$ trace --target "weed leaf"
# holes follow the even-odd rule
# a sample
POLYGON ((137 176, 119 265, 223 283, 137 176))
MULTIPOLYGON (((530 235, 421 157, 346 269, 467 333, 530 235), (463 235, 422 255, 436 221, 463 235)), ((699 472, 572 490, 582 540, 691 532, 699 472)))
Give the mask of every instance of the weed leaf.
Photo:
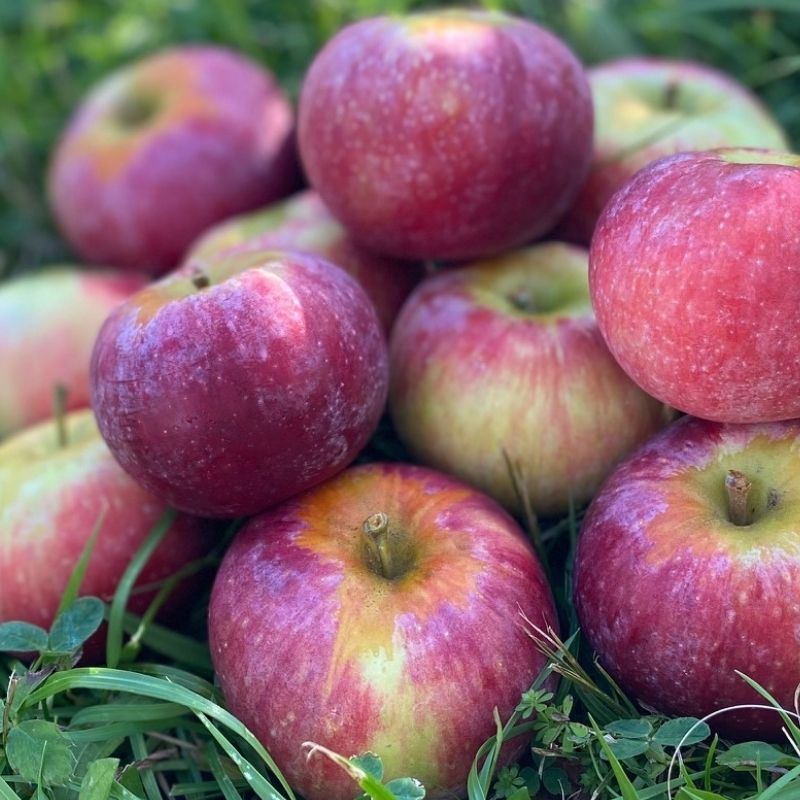
POLYGON ((610 723, 605 726, 605 730, 617 738, 632 739, 647 739, 652 733, 652 724, 646 719, 640 718, 638 719, 621 719, 610 723))
POLYGON ((81 783, 78 800, 107 800, 111 792, 116 772, 119 765, 119 758, 105 758, 91 762, 81 783))
POLYGON ((103 620, 105 607, 102 601, 95 597, 86 596, 77 599, 64 611, 57 616, 50 631, 48 649, 55 654, 68 654, 77 650, 90 636, 96 632, 103 620))
POLYGON ((708 738, 711 734, 709 726, 704 722, 700 722, 696 717, 681 717, 668 720, 658 730, 653 738, 653 742, 660 745, 676 747, 680 745, 686 747, 696 744, 708 738))
POLYGON ((10 730, 7 738, 6 757, 11 767, 25 780, 49 786, 64 784, 71 775, 74 761, 69 740, 54 723, 41 719, 24 721, 10 730))
POLYGON ((367 752, 351 758, 350 763, 363 770, 368 775, 374 778, 379 782, 383 780, 384 768, 381 758, 373 752, 367 752))
POLYGON ((26 622, 13 621, 0 624, 0 651, 21 652, 41 651, 47 647, 48 635, 44 629, 26 622))
POLYGON ((388 782, 385 788, 389 790, 396 800, 424 800, 426 793, 424 786, 417 780, 410 778, 400 778, 388 782))

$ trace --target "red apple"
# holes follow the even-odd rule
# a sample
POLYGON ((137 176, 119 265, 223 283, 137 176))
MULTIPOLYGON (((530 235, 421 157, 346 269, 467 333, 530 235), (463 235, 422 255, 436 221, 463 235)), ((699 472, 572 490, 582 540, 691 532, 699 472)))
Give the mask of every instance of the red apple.
MULTIPOLYGON (((163 503, 138 486, 115 462, 99 433, 90 409, 68 414, 64 421, 66 441, 60 444, 56 424, 51 420, 20 433, 0 445, 0 574, 3 580, 0 595, 0 621, 22 620, 47 628, 52 623, 67 582, 95 527, 102 523, 81 587, 80 594, 98 596, 110 602, 126 567, 166 509, 163 503)), ((218 538, 209 523, 180 514, 138 577, 137 587, 153 586, 192 561, 206 555, 218 538)), ((128 609, 142 614, 153 598, 156 590, 138 591, 132 594, 128 609)), ((173 597, 172 614, 185 609, 197 587, 187 585, 173 597)), ((94 640, 93 653, 99 657, 98 640, 94 640)))
POLYGON ((770 421, 800 417, 800 341, 794 333, 800 323, 800 235, 795 221, 800 213, 800 156, 759 150, 732 149, 706 153, 687 153, 665 158, 638 173, 612 200, 601 217, 592 242, 590 276, 592 299, 601 331, 618 363, 646 392, 687 413, 708 419, 735 422, 770 421))
POLYGON ((0 438, 51 416, 53 412, 54 388, 60 384, 65 388, 68 409, 75 409, 89 406, 89 361, 94 340, 104 320, 113 308, 145 284, 144 277, 108 271, 88 272, 69 266, 57 266, 30 273, 3 284, 0 288, 0 375, 2 379, 0 390, 0 438))
POLYGON ((56 150, 49 177, 50 200, 59 226, 76 251, 86 260, 157 273, 172 267, 202 230, 225 217, 263 205, 288 193, 296 185, 296 164, 292 136, 293 110, 267 70, 237 54, 220 47, 191 45, 164 51, 122 68, 96 86, 77 109, 56 150))
MULTIPOLYGON (((729 425, 683 417, 614 471, 590 506, 579 540, 575 568, 575 602, 583 630, 606 668, 639 700, 667 714, 701 716, 730 705, 764 702, 734 671, 739 670, 757 681, 789 709, 794 707, 794 692, 800 680, 800 605, 796 599, 800 578, 800 529, 796 523, 800 498, 800 421, 767 424, 729 425)), ((721 715, 714 720, 723 733, 750 738, 779 735, 782 722, 777 714, 747 711, 721 715)))
POLYGON ((204 260, 226 250, 241 252, 269 249, 298 250, 318 255, 342 268, 356 278, 375 305, 385 333, 388 335, 401 306, 413 287, 422 278, 423 270, 421 263, 404 261, 377 255, 356 244, 330 212, 316 192, 308 190, 282 202, 248 215, 228 220, 209 230, 194 244, 184 260, 185 269, 192 270, 192 262, 204 260))
POLYGON ((411 296, 396 323, 391 343, 390 409, 399 434, 416 458, 477 485, 516 513, 522 510, 507 462, 517 465, 534 510, 545 515, 565 513, 571 500, 578 504, 589 499, 605 476, 619 460, 661 426, 665 409, 631 382, 609 354, 593 318, 589 300, 586 251, 568 244, 547 243, 437 275, 422 283, 411 296))
POLYGON ((229 517, 254 514, 330 477, 352 461, 375 429, 385 403, 388 379, 386 344, 373 306, 356 281, 340 269, 317 257, 297 253, 255 252, 208 259, 201 274, 171 276, 151 285, 114 311, 98 336, 92 360, 92 401, 103 436, 122 466, 146 488, 176 507, 199 515, 229 517))
MULTIPOLYGON (((307 739, 350 755, 372 750, 383 758, 387 779, 412 775, 424 782, 429 798, 463 796, 474 752, 494 732, 493 709, 506 719, 545 663, 521 624, 520 612, 541 625, 557 627, 555 609, 543 571, 519 527, 494 501, 446 476, 410 464, 371 464, 355 468, 249 522, 236 538, 223 561, 213 588, 209 616, 211 655, 229 707, 259 737, 291 784, 308 800, 350 800, 356 792, 350 778, 322 758, 307 762, 302 745, 307 739)), ((506 757, 520 755, 525 740, 515 740, 506 757)))
POLYGON ((710 149, 728 146, 786 149, 789 144, 779 124, 751 92, 732 78, 706 65, 691 62, 653 58, 627 58, 600 65, 588 71, 596 117, 593 160, 589 174, 572 206, 557 228, 557 235, 588 245, 601 211, 610 199, 637 171, 658 158, 681 151, 710 149))
POLYGON ((380 17, 362 21, 339 31, 315 58, 306 77, 300 98, 298 128, 301 157, 310 181, 355 239, 378 251, 403 258, 462 259, 494 254, 545 233, 566 210, 585 175, 591 154, 592 110, 589 87, 581 64, 559 39, 533 23, 502 14, 468 10, 426 12, 404 17, 380 17))

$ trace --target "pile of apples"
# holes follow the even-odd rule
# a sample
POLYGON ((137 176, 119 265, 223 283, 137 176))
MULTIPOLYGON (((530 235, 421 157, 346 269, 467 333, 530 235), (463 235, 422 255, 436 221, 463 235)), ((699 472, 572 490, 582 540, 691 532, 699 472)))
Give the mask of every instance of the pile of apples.
MULTIPOLYGON (((341 30, 318 54, 306 75, 297 115, 264 69, 220 47, 179 47, 120 70, 89 94, 61 138, 48 180, 55 217, 78 255, 115 270, 51 269, 0 289, 0 436, 0 617, 49 625, 71 569, 95 526, 101 530, 82 592, 110 597, 127 560, 168 505, 181 511, 140 582, 150 585, 211 549, 224 519, 248 517, 216 575, 209 614, 210 650, 227 703, 268 748, 286 777, 309 800, 345 800, 354 794, 350 778, 319 758, 308 763, 302 744, 309 740, 349 755, 370 750, 382 756, 388 778, 411 774, 425 782, 429 797, 463 795, 473 755, 494 729, 493 708, 506 718, 544 664, 520 619, 557 630, 557 614, 543 569, 513 515, 557 516, 593 498, 578 544, 574 595, 584 632, 605 666, 637 699, 668 713, 701 715, 757 697, 734 671, 744 671, 787 704, 800 680, 800 533, 795 520, 800 489, 800 237, 800 166, 777 123, 743 87, 708 67, 651 59, 617 61, 586 72, 562 41, 531 22, 495 13, 461 10, 365 20, 341 30), (398 434, 417 463, 353 463, 376 429, 387 404, 398 434), (56 383, 64 387, 73 413, 45 422, 56 383), (301 183, 295 143, 310 188, 285 200, 301 183)), ((722 719, 721 730, 774 735, 780 720, 746 711, 722 719)), ((202 588, 189 582, 170 610, 180 614, 202 588)))

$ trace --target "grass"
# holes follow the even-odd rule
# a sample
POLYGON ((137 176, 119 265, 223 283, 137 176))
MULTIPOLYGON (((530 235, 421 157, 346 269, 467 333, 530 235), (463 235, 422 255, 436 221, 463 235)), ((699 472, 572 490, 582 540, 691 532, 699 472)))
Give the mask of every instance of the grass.
MULTIPOLYGON (((0 625, 0 650, 35 649, 41 654, 30 667, 0 655, 0 770, 0 799, 155 800, 165 797, 292 800, 293 793, 268 755, 247 729, 226 711, 215 687, 202 623, 175 633, 153 622, 155 607, 140 618, 125 612, 126 597, 138 571, 164 531, 162 523, 137 555, 112 604, 77 599, 81 567, 65 595, 60 618, 51 630, 0 625), (103 618, 110 623, 106 665, 92 668, 76 667, 82 641, 103 618)), ((206 40, 230 45, 269 66, 294 98, 313 52, 344 23, 382 11, 404 11, 433 3, 404 0, 4 0, 0 5, 0 198, 0 275, 9 275, 71 256, 53 228, 44 195, 45 168, 56 138, 85 89, 116 66, 170 43, 206 40)), ((543 522, 528 514, 528 530, 547 563, 567 639, 564 643, 548 631, 531 630, 549 663, 509 720, 496 720, 496 734, 477 752, 469 784, 469 800, 523 800, 541 792, 602 800, 656 800, 673 796, 681 800, 785 800, 800 797, 800 730, 786 716, 787 740, 779 746, 721 741, 698 719, 673 720, 637 707, 594 662, 581 643, 571 596, 571 559, 582 509, 575 509, 566 519, 543 522), (533 742, 521 764, 498 768, 501 743, 524 732, 533 742), (551 671, 562 677, 555 693, 545 683, 551 671)), ((795 145, 800 144, 800 8, 795 0, 566 0, 485 0, 484 6, 506 9, 543 22, 565 37, 588 64, 636 52, 702 60, 728 71, 756 90, 786 127, 795 145)), ((421 797, 413 778, 385 786, 379 760, 315 750, 314 758, 330 757, 354 776, 354 789, 378 800, 421 797)), ((388 427, 381 428, 363 458, 403 458, 404 453, 388 427)))

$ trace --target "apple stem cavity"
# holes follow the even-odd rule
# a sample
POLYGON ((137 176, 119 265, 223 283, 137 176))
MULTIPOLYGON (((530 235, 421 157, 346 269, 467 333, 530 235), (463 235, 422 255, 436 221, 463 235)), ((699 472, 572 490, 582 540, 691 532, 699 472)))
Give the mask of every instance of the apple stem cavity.
POLYGON ((58 447, 62 449, 66 447, 68 443, 68 437, 66 423, 66 413, 68 390, 66 386, 62 383, 58 383, 54 386, 53 393, 53 413, 55 421, 58 447))
POLYGON ((727 472, 725 481, 728 503, 728 518, 736 526, 744 527, 752 524, 752 517, 748 503, 750 492, 752 488, 752 483, 748 477, 740 471, 731 469, 727 472))
POLYGON ((366 518, 362 527, 365 537, 372 564, 377 574, 389 580, 397 576, 394 566, 388 539, 389 527, 389 516, 383 512, 377 512, 366 518))

